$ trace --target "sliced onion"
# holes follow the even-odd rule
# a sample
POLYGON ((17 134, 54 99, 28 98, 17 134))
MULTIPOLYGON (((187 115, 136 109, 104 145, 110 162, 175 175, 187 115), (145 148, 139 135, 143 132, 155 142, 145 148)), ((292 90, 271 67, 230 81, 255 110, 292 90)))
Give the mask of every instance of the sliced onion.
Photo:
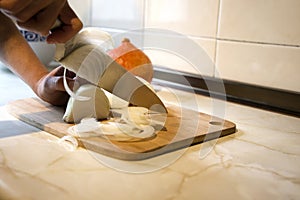
MULTIPOLYGON (((153 137, 155 134, 155 130, 154 126, 158 124, 162 124, 162 127, 164 122, 156 121, 155 123, 154 119, 151 119, 148 109, 141 107, 130 107, 128 108, 118 109, 118 113, 121 114, 121 118, 112 118, 111 121, 107 121, 103 123, 99 122, 93 118, 89 118, 83 119, 80 123, 69 128, 68 133, 74 136, 85 137, 107 136, 111 139, 120 141, 124 141, 136 139, 143 139, 153 137)), ((156 118, 157 121, 161 118, 156 118)))
POLYGON ((77 139, 69 135, 66 135, 59 139, 57 143, 61 145, 65 148, 70 151, 72 151, 76 150, 78 146, 78 142, 77 139))
POLYGON ((141 125, 148 125, 150 124, 149 111, 147 108, 141 107, 124 107, 126 108, 118 109, 112 109, 113 113, 121 116, 121 120, 125 121, 125 123, 131 123, 138 126, 141 125))
POLYGON ((67 83, 66 76, 67 68, 64 69, 63 79, 63 83, 66 91, 70 96, 76 100, 81 101, 87 101, 91 99, 91 97, 79 96, 70 89, 67 83))
POLYGON ((68 133, 73 136, 84 137, 88 137, 95 136, 95 131, 100 128, 100 123, 94 118, 84 118, 86 119, 82 119, 80 123, 76 125, 72 126, 68 129, 68 133))
POLYGON ((146 139, 144 138, 149 138, 155 135, 155 129, 151 126, 141 126, 137 127, 134 127, 140 131, 131 132, 127 132, 124 134, 126 134, 133 137, 137 138, 141 138, 146 139))
POLYGON ((129 140, 136 138, 142 139, 151 137, 155 135, 155 129, 151 126, 137 126, 132 123, 127 123, 124 121, 116 122, 112 122, 102 123, 98 122, 97 123, 95 119, 84 119, 78 124, 73 126, 68 129, 68 133, 73 136, 81 137, 85 137, 108 136, 113 136, 116 140, 120 141, 129 140))
POLYGON ((99 127, 99 122, 97 122, 95 118, 86 118, 81 120, 81 123, 76 126, 76 131, 79 133, 91 132, 99 128, 100 126, 99 127))
POLYGON ((155 133, 155 131, 153 127, 151 126, 136 126, 132 124, 115 122, 110 122, 106 124, 101 124, 101 128, 96 131, 101 134, 106 135, 121 136, 125 134, 126 135, 135 138, 147 138, 152 137, 155 133))
POLYGON ((99 130, 98 130, 101 134, 106 135, 112 135, 125 134, 123 133, 128 132, 132 131, 132 127, 131 127, 126 124, 122 124, 115 122, 107 122, 109 123, 101 124, 101 126, 99 130))

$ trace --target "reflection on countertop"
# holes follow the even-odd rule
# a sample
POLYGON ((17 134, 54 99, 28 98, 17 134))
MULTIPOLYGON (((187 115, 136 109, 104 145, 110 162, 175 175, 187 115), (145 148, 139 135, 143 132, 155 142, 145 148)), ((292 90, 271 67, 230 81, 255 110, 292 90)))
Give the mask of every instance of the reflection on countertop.
MULTIPOLYGON (((206 144, 198 145, 188 148, 184 155, 168 165, 147 173, 131 173, 119 171, 109 166, 108 159, 99 159, 93 153, 79 147, 76 151, 70 151, 57 143, 59 139, 45 132, 32 128, 32 133, 10 137, 3 137, 0 141, 0 199, 138 199, 249 199, 300 199, 300 119, 293 117, 261 110, 232 103, 216 101, 206 97, 162 87, 157 87, 159 96, 166 102, 179 102, 186 107, 210 114, 224 115, 226 119, 237 124, 238 133, 218 139, 216 145, 212 145, 210 151, 206 156, 200 157, 202 149, 206 144), (213 108, 217 106, 217 113, 213 108)), ((168 159, 170 153, 142 162, 126 162, 110 159, 110 162, 143 167, 143 165, 159 165, 160 161, 168 159)), ((0 125, 16 119, 6 113, 5 107, 0 107, 0 125)), ((0 126, 0 135, 6 127, 0 126)), ((24 128, 30 128, 27 124, 23 124, 24 128)), ((16 129, 22 128, 16 125, 16 129)))

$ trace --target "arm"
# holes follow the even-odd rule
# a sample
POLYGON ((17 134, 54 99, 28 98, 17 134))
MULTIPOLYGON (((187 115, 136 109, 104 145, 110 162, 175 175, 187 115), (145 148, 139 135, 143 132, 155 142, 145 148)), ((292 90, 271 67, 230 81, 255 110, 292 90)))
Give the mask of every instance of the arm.
POLYGON ((0 29, 0 55, 1 61, 7 65, 12 71, 20 77, 32 88, 35 93, 37 93, 37 82, 44 76, 48 73, 48 71, 39 60, 27 42, 23 37, 13 22, 0 11, 0 20, 1 24, 0 29))
MULTIPOLYGON (((54 105, 66 105, 67 101, 69 97, 64 89, 62 78, 62 68, 57 68, 49 73, 45 67, 40 61, 35 54, 27 42, 20 33, 16 26, 10 19, 1 12, 0 13, 0 60, 4 63, 17 75, 26 83, 30 86, 35 93, 42 99, 54 105)), ((73 82, 72 77, 74 77, 74 74, 69 74, 70 76, 69 82, 72 86, 73 82)))

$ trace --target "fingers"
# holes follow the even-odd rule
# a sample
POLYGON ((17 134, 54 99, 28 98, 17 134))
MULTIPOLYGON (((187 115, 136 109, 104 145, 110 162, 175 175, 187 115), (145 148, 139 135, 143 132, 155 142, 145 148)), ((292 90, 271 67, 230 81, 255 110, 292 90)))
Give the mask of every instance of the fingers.
MULTIPOLYGON (((66 104, 69 98, 69 96, 66 91, 64 85, 64 79, 63 75, 64 71, 64 67, 61 66, 54 69, 47 74, 43 77, 41 79, 38 84, 38 86, 37 93, 40 98, 47 102, 52 104, 53 105, 61 106, 66 104)), ((72 71, 67 71, 66 75, 66 79, 68 86, 71 90, 75 91, 76 87, 75 85, 77 84, 73 77, 75 77, 75 73, 71 72, 72 71)))
POLYGON ((29 30, 37 32, 40 34, 45 36, 49 34, 49 31, 52 27, 58 17, 60 11, 63 7, 64 3, 64 1, 60 1, 52 2, 48 0, 48 1, 45 0, 43 4, 35 3, 34 3, 30 5, 30 9, 26 9, 22 12, 17 14, 18 20, 18 25, 23 28, 29 30))
POLYGON ((4 10, 7 14, 12 15, 16 14, 20 12, 26 8, 27 6, 31 4, 33 0, 29 0, 20 2, 20 0, 1 0, 0 3, 0 8, 4 10))
POLYGON ((71 24, 63 24, 62 26, 51 31, 50 35, 47 37, 47 41, 49 44, 58 43, 64 43, 69 40, 77 33, 81 30, 83 26, 81 21, 77 18, 73 18, 70 23, 71 24))
MULTIPOLYGON (((63 76, 65 68, 62 66, 60 66, 56 68, 51 71, 50 74, 52 76, 63 76)), ((66 76, 70 78, 74 78, 76 77, 76 73, 73 72, 67 69, 66 76)))
POLYGON ((70 39, 83 27, 82 23, 75 13, 71 8, 66 0, 5 0, 0 0, 0 7, 1 11, 5 13, 12 19, 16 21, 19 27, 38 33, 45 36, 51 34, 47 41, 50 43, 64 43, 70 39), (50 31, 58 18, 63 22, 62 26, 56 29, 51 33, 50 31))
MULTIPOLYGON (((63 77, 60 76, 56 76, 54 77, 49 78, 48 82, 47 84, 49 89, 55 91, 66 91, 65 86, 64 88, 63 77)), ((66 78, 68 85, 71 90, 73 90, 74 84, 75 84, 75 80, 74 80, 70 78, 66 78)))
POLYGON ((51 31, 50 35, 48 36, 47 41, 49 43, 63 43, 69 40, 70 39, 77 33, 82 29, 83 25, 79 18, 77 17, 75 13, 71 8, 67 2, 66 3, 61 11, 59 15, 60 20, 62 21, 63 25, 51 31))
MULTIPOLYGON (((49 72, 49 73, 47 76, 46 84, 45 84, 48 89, 51 90, 56 91, 54 90, 61 91, 66 91, 63 82, 63 76, 65 68, 63 66, 59 66, 61 67, 58 67, 49 72)), ((75 79, 76 75, 73 71, 67 70, 66 74, 66 78, 68 85, 72 90, 74 88, 75 82, 74 77, 75 79)))
POLYGON ((25 22, 33 18, 36 18, 37 13, 38 13, 46 9, 50 5, 51 1, 50 0, 46 0, 42 1, 38 0, 32 2, 25 7, 24 7, 20 10, 16 12, 8 12, 12 18, 13 18, 18 22, 24 23, 25 22))
POLYGON ((45 36, 50 36, 46 39, 48 43, 63 43, 67 41, 73 37, 77 33, 82 29, 83 25, 81 21, 69 5, 67 0, 6 0, 0 0, 0 7, 1 11, 8 15, 12 19, 16 21, 19 27, 38 33, 45 36), (51 30, 57 19, 61 19, 62 25, 59 27, 51 30))

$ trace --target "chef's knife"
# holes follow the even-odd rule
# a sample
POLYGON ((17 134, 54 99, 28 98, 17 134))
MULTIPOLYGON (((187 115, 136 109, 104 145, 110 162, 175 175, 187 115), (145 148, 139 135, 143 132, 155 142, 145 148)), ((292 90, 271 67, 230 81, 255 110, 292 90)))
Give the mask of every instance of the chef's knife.
MULTIPOLYGON (((145 107, 154 111, 167 113, 167 110, 163 103, 154 91, 151 89, 144 83, 138 79, 132 74, 125 69, 104 52, 104 50, 99 43, 95 45, 95 38, 103 38, 103 32, 95 32, 98 30, 91 31, 85 29, 79 33, 71 40, 64 44, 58 44, 56 52, 56 60, 68 69, 74 72, 79 76, 98 86, 127 101, 134 105, 145 107)), ((104 46, 108 44, 101 44, 104 46)))
POLYGON ((151 110, 163 113, 167 113, 167 110, 163 103, 154 91, 151 89, 144 83, 138 79, 128 71, 116 62, 112 61, 108 66, 103 73, 100 79, 99 78, 98 86, 125 100, 129 102, 134 105, 139 106, 145 107, 151 110))

